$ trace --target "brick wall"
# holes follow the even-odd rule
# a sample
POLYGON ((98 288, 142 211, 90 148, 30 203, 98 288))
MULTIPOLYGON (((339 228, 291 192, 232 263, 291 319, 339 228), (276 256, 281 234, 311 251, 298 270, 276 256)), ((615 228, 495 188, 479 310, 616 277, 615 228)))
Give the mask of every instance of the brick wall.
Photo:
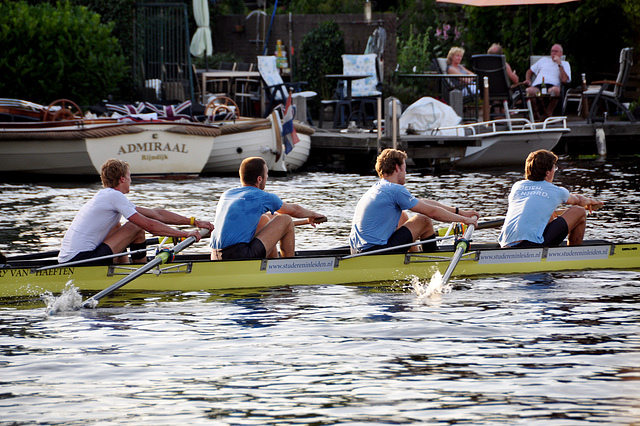
MULTIPOLYGON (((337 23, 344 34, 345 44, 345 53, 357 54, 364 53, 369 37, 378 26, 382 25, 386 32, 386 40, 384 54, 384 61, 385 75, 389 75, 395 69, 396 59, 396 48, 395 44, 397 20, 395 14, 373 14, 371 23, 365 22, 363 14, 344 14, 340 15, 291 15, 291 26, 288 15, 276 15, 272 27, 267 46, 269 55, 274 54, 277 40, 282 40, 289 53, 290 31, 295 53, 299 47, 305 34, 312 29, 327 21, 333 21, 337 23)), ((261 25, 257 25, 256 14, 248 19, 243 15, 219 16, 211 23, 214 52, 232 52, 244 62, 256 62, 256 56, 262 55, 264 46, 263 35, 267 33, 271 16, 261 16, 260 21, 261 25)))

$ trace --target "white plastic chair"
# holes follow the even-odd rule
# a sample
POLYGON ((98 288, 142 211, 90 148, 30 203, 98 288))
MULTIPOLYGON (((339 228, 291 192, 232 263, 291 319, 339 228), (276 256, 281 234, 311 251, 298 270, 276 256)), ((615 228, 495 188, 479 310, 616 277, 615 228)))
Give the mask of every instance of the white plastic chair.
POLYGON ((318 93, 311 91, 302 91, 301 86, 307 82, 285 83, 282 78, 277 67, 275 56, 258 56, 258 69, 265 84, 264 88, 269 102, 266 112, 267 116, 271 112, 276 105, 287 102, 286 101, 290 87, 294 92, 293 97, 300 96, 307 98, 314 97, 318 93))

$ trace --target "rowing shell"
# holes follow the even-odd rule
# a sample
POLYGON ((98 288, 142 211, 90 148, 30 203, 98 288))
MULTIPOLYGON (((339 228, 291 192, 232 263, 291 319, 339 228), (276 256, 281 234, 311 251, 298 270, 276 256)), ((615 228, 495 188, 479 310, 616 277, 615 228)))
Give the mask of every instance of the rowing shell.
MULTIPOLYGON (((427 280, 437 271, 444 272, 453 257, 453 247, 446 246, 432 253, 380 254, 343 259, 349 253, 343 249, 301 252, 293 258, 219 261, 208 261, 209 254, 185 254, 176 256, 175 261, 154 269, 127 285, 127 290, 154 291, 189 291, 295 285, 334 284, 351 284, 405 280, 415 277, 427 280)), ((503 249, 494 244, 474 244, 462 258, 455 269, 454 277, 461 277, 595 269, 640 269, 640 243, 612 243, 601 241, 587 241, 581 246, 547 248, 503 249)), ((0 268, 0 297, 37 296, 46 291, 61 293, 69 281, 81 291, 94 292, 101 290, 134 271, 135 265, 87 266, 75 266, 36 271, 38 267, 49 265, 56 261, 27 260, 12 262, 0 268)))

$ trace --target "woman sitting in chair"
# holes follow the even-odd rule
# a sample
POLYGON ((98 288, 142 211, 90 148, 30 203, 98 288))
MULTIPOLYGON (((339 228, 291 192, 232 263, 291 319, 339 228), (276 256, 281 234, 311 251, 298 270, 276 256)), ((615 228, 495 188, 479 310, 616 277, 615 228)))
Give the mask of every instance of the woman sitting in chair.
MULTIPOLYGON (((474 76, 474 73, 469 70, 461 64, 461 62, 465 52, 461 47, 454 47, 449 50, 447 57, 447 74, 469 75, 474 76)), ((458 85, 465 85, 467 86, 463 91, 465 96, 472 94, 476 94, 476 88, 475 79, 471 78, 466 79, 458 79, 458 85)))

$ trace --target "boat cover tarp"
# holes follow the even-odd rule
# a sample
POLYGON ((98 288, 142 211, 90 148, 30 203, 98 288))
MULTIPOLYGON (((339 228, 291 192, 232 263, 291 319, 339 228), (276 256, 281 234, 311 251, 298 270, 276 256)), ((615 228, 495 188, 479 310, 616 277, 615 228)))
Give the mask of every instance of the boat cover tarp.
POLYGON ((462 118, 448 105, 430 97, 423 97, 412 104, 406 109, 400 118, 399 125, 401 134, 405 134, 410 123, 414 130, 421 134, 431 134, 433 129, 441 127, 455 126, 461 123, 462 118))

